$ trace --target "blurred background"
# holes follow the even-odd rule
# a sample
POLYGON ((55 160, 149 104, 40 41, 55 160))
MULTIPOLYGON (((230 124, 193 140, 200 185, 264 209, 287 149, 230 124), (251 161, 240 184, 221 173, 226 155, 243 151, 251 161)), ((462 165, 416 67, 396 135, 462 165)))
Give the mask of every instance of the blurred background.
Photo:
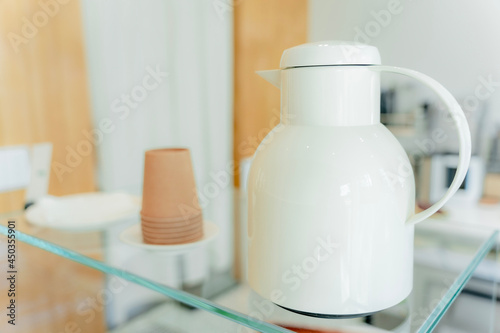
MULTIPOLYGON (((489 217, 480 221, 489 226, 500 227, 500 46, 498 40, 500 29, 500 5, 498 1, 434 0, 347 1, 335 0, 146 0, 0 0, 0 212, 5 218, 22 214, 24 207, 47 196, 63 196, 89 192, 118 192, 141 198, 145 150, 164 147, 188 147, 191 152, 198 192, 204 216, 219 226, 221 235, 208 251, 185 256, 183 268, 165 259, 162 265, 185 270, 183 284, 188 287, 195 286, 209 274, 230 274, 239 279, 245 279, 245 180, 252 156, 260 142, 279 121, 280 91, 254 74, 256 70, 278 68, 283 49, 310 41, 345 40, 370 44, 379 47, 383 64, 411 68, 435 78, 453 93, 465 111, 472 131, 473 157, 469 173, 460 192, 442 213, 474 220, 486 209, 489 217)), ((458 148, 453 128, 434 94, 414 81, 386 73, 383 78, 381 101, 382 120, 403 144, 411 159, 416 174, 419 204, 421 209, 441 196, 453 177, 458 148)), ((104 281, 101 275, 60 259, 42 261, 43 254, 26 247, 22 259, 51 273, 42 278, 26 275, 21 282, 25 307, 20 310, 25 318, 37 315, 36 326, 26 326, 26 332, 59 331, 70 315, 61 310, 61 304, 74 301, 74 295, 43 292, 64 282, 68 273, 94 279, 96 288, 104 281)), ((86 233, 84 242, 96 244, 90 256, 108 259, 133 271, 137 258, 132 250, 120 247, 117 235, 123 228, 119 226, 107 230, 104 235, 99 231, 86 233)), ((133 292, 115 305, 111 322, 117 324, 134 315, 129 304, 138 304, 133 292)), ((77 247, 76 235, 54 230, 48 238, 77 247)), ((102 332, 102 321, 94 321, 87 331, 102 332)), ((36 227, 26 223, 23 228, 36 234, 36 227)), ((1 281, 0 289, 8 287, 1 281)))

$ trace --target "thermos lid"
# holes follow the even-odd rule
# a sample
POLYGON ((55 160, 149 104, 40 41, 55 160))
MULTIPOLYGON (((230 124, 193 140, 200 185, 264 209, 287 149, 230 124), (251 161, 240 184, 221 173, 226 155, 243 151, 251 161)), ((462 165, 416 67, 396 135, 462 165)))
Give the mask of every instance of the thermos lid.
POLYGON ((297 67, 323 66, 338 65, 372 65, 381 64, 380 55, 376 47, 369 45, 345 41, 322 41, 299 45, 285 50, 283 53, 280 64, 281 69, 297 67))

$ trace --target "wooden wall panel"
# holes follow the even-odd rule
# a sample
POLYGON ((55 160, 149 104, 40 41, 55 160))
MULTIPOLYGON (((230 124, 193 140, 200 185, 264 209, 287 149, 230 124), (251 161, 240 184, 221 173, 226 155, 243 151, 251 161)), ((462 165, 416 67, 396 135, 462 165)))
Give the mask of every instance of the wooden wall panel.
MULTIPOLYGON (((307 42, 307 0, 236 0, 234 4, 234 31, 235 58, 234 153, 236 163, 242 158, 252 156, 259 143, 279 120, 280 100, 280 93, 278 89, 265 81, 255 74, 256 70, 274 69, 278 68, 281 55, 284 49, 307 42)), ((238 185, 238 176, 235 181, 238 185)))
MULTIPOLYGON (((82 142, 88 141, 82 133, 91 129, 90 112, 83 44, 82 28, 79 1, 75 0, 70 1, 4 0, 0 2, 0 146, 46 142, 53 142, 53 161, 50 179, 49 194, 61 195, 95 190, 94 171, 94 146, 82 142), (67 148, 78 150, 78 145, 82 148, 92 147, 90 153, 81 156, 81 162, 68 167, 66 162, 67 148), (55 161, 67 166, 66 172, 58 178, 54 171, 55 161), (41 3, 57 3, 48 9, 42 8, 41 3)), ((3 194, 0 200, 0 212, 21 208, 16 195, 7 200, 8 194, 3 194)))
MULTIPOLYGON (((235 49, 234 60, 235 65, 234 70, 234 159, 237 166, 242 158, 249 157, 253 155, 260 142, 279 121, 280 101, 280 91, 257 75, 255 70, 278 69, 282 52, 287 48, 307 42, 307 0, 234 0, 234 45, 235 49)), ((235 250, 234 274, 238 279, 242 277, 241 264, 240 259, 242 255, 240 241, 247 230, 241 230, 240 211, 238 210, 240 202, 237 198, 234 230, 235 250)), ((235 174, 235 184, 239 187, 239 173, 235 174)))
MULTIPOLYGON (((0 5, 0 146, 52 142, 53 146, 52 162, 66 163, 66 146, 76 150, 84 139, 83 131, 90 129, 91 123, 83 44, 80 4, 78 0, 39 1, 35 0, 1 0, 0 5), (41 3, 54 3, 59 4, 48 9, 50 15, 41 7, 41 3), (36 19, 40 20, 30 34, 26 27, 36 19)), ((68 332, 67 324, 74 320, 83 331, 94 332, 105 332, 104 313, 100 311, 92 323, 86 323, 84 317, 77 314, 75 309, 82 300, 76 292, 93 297, 104 287, 104 278, 102 273, 22 243, 18 243, 20 265, 19 270, 18 299, 19 305, 18 320, 22 323, 13 329, 3 320, 0 324, 0 332, 68 332)), ((62 195, 95 190, 94 175, 94 150, 92 145, 91 152, 59 179, 52 169, 50 177, 49 194, 62 195)), ((0 213, 21 209, 24 203, 24 190, 0 194, 0 213)), ((53 233, 54 239, 65 240, 71 245, 76 243, 71 234, 45 230, 53 233)), ((5 305, 7 300, 6 285, 5 281, 0 284, 0 303, 5 305)), ((89 234, 84 238, 87 244, 100 241, 100 234, 89 234)), ((29 226, 19 217, 19 230, 33 233, 29 226)), ((93 257, 100 258, 102 245, 97 244, 93 257)), ((5 256, 0 256, 0 266, 5 268, 5 256)), ((5 248, 5 239, 0 239, 0 245, 5 248)), ((2 217, 1 224, 6 223, 2 217)), ((5 319, 5 311, 1 311, 5 319)))

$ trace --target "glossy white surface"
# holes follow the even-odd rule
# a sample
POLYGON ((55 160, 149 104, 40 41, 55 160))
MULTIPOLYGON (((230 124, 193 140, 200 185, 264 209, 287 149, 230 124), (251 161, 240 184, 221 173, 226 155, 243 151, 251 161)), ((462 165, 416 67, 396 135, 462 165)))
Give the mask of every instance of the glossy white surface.
MULTIPOLYGON (((459 152, 457 169, 453 180, 450 186, 443 196, 429 208, 413 216, 409 219, 408 223, 414 224, 422 221, 430 217, 435 213, 454 195, 461 185, 467 173, 471 157, 471 136, 467 120, 461 107, 457 101, 449 91, 438 82, 426 75, 413 70, 390 66, 373 66, 374 70, 379 71, 392 72, 408 76, 416 79, 430 88, 437 94, 449 113, 451 121, 454 123, 456 130, 459 143, 459 152)), ((427 154, 432 154, 432 151, 428 151, 427 154)))
POLYGON ((412 285, 413 228, 404 222, 414 213, 414 180, 409 162, 404 151, 389 131, 381 124, 371 126, 339 127, 286 126, 274 130, 270 135, 274 139, 267 145, 263 145, 255 157, 249 176, 249 283, 260 295, 286 307, 302 311, 327 314, 353 314, 377 311, 398 303, 410 293, 412 285))
MULTIPOLYGON (((435 80, 415 71, 387 66, 329 66, 301 67, 300 58, 305 66, 310 65, 309 51, 323 60, 328 58, 331 64, 341 63, 343 55, 330 52, 338 42, 329 42, 323 55, 317 43, 286 50, 282 60, 290 61, 292 54, 297 55, 291 68, 260 73, 262 77, 281 89, 281 123, 272 130, 257 149, 248 180, 249 285, 260 295, 284 307, 304 312, 329 315, 353 315, 374 312, 393 306, 407 297, 412 288, 413 268, 413 225, 432 215, 454 194, 464 179, 470 159, 470 135, 464 114, 451 94, 435 80), (443 197, 426 211, 414 215, 415 199, 415 187, 412 167, 403 148, 391 133, 379 122, 380 88, 379 74, 382 70, 398 73, 418 79, 436 92, 450 112, 457 128, 460 145, 459 165, 453 182, 443 197)), ((366 58, 373 58, 373 48, 366 47, 366 58)))
POLYGON ((371 70, 369 66, 328 66, 326 67, 304 67, 281 70, 281 85, 282 89, 281 98, 282 117, 281 121, 285 124, 296 124, 318 126, 360 126, 380 123, 380 76, 379 72, 371 70))
POLYGON ((345 65, 381 64, 379 51, 376 47, 359 43, 355 44, 349 41, 320 41, 318 42, 308 43, 296 46, 285 50, 280 61, 280 69, 302 66, 316 66, 345 65))

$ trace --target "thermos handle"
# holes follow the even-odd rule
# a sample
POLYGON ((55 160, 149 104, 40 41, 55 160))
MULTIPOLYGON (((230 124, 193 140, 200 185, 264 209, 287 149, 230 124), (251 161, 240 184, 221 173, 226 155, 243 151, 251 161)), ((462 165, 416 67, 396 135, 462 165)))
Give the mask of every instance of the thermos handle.
POLYGON ((397 73, 405 75, 414 78, 423 83, 435 91, 447 108, 451 115, 457 130, 459 141, 459 154, 457 171, 453 180, 447 191, 441 199, 427 209, 409 218, 407 224, 415 224, 428 218, 438 211, 455 193, 459 188, 464 180, 468 170, 471 154, 471 140, 469 127, 464 113, 459 104, 450 92, 435 80, 426 75, 413 70, 389 66, 373 66, 374 70, 397 73))

